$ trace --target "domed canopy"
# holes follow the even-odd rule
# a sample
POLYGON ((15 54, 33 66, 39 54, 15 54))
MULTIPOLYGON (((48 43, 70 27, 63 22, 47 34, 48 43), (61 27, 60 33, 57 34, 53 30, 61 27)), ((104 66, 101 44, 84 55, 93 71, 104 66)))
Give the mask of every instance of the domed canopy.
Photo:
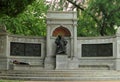
POLYGON ((52 36, 56 36, 60 35, 68 37, 72 36, 71 35, 70 31, 66 28, 61 26, 57 28, 53 31, 53 32, 52 36))

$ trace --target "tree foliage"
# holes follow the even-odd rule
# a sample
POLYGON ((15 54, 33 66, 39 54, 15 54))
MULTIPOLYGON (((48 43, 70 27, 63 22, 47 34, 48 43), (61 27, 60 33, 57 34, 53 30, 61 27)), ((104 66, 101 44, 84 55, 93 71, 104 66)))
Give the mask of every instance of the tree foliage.
MULTIPOLYGON (((94 3, 96 2, 93 3, 98 4, 98 9, 97 6, 94 7, 97 7, 92 10, 92 13, 95 13, 94 9, 95 10, 97 11, 95 12, 99 14, 95 16, 97 17, 95 18, 99 18, 101 15, 101 19, 99 19, 97 20, 101 23, 97 25, 101 26, 100 27, 100 34, 102 35, 106 35, 111 32, 115 33, 114 26, 115 25, 119 26, 120 24, 120 14, 119 16, 120 12, 120 1, 118 0, 110 0, 112 1, 106 0, 102 2, 100 2, 100 0, 97 1, 99 2, 94 3)), ((92 5, 89 9, 91 10, 92 9, 92 5)))
POLYGON ((23 10, 27 7, 26 6, 30 4, 34 1, 36 0, 0 0, 0 13, 1 15, 5 14, 11 16, 15 16, 20 13, 24 11, 23 10))
POLYGON ((51 1, 49 0, 49 4, 47 3, 46 5, 45 0, 0 0, 0 23, 5 24, 7 28, 8 32, 15 34, 32 35, 40 35, 42 36, 46 34, 45 30, 46 25, 45 20, 45 13, 47 12, 48 8, 48 6, 51 10, 62 11, 72 11, 76 9, 77 9, 78 15, 78 36, 97 36, 102 35, 100 36, 110 35, 114 35, 116 31, 116 28, 114 27, 119 27, 120 25, 120 0, 102 0, 104 1, 98 0, 51 0, 51 1), (87 4, 84 2, 88 1, 87 4), (83 6, 86 5, 87 5, 87 7, 83 6))
POLYGON ((11 33, 16 34, 29 35, 44 36, 46 32, 45 31, 46 24, 45 23, 45 14, 47 10, 47 4, 46 6, 44 0, 37 0, 35 1, 30 5, 28 5, 24 11, 16 16, 17 17, 13 17, 6 15, 1 17, 0 20, 1 23, 6 25, 7 29, 8 32, 11 33))
POLYGON ((82 12, 81 16, 78 17, 78 25, 77 32, 78 36, 98 36, 99 34, 98 30, 96 29, 98 29, 96 23, 92 17, 85 12, 82 12))
MULTIPOLYGON (((99 35, 103 36, 108 35, 114 35, 116 31, 115 26, 118 26, 119 28, 120 24, 120 0, 102 0, 104 1, 98 0, 90 0, 88 4, 88 9, 87 7, 83 13, 82 11, 82 15, 78 18, 80 18, 79 21, 80 21, 79 24, 79 30, 82 29, 86 29, 86 32, 84 34, 87 32, 88 34, 87 30, 89 30, 89 33, 88 35, 91 35, 93 32, 90 31, 94 31, 94 35, 99 35), (85 25, 88 25, 88 21, 90 25, 85 27, 85 25), (89 15, 90 17, 87 16, 89 15), (84 20, 85 20, 86 20, 85 22, 84 20), (84 22, 83 24, 83 20, 84 22), (89 29, 88 28, 89 26, 89 29)), ((81 32, 80 33, 81 35, 81 32)))

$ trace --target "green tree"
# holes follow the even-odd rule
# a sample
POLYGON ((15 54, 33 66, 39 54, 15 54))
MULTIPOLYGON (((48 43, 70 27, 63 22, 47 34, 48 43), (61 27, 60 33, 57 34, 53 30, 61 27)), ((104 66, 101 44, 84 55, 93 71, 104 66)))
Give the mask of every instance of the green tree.
POLYGON ((44 36, 46 32, 45 32, 46 30, 45 29, 46 25, 45 20, 46 16, 45 15, 47 11, 47 5, 46 5, 44 0, 35 0, 32 4, 27 6, 25 10, 21 13, 19 13, 16 17, 12 17, 7 15, 3 16, 0 18, 0 22, 5 24, 7 28, 7 30, 9 33, 23 35, 33 35, 40 36, 44 36))
POLYGON ((114 27, 115 25, 120 26, 120 14, 119 16, 120 12, 120 0, 103 0, 105 1, 97 0, 92 0, 89 4, 87 11, 88 11, 93 14, 93 15, 96 19, 96 21, 97 19, 96 24, 98 28, 99 32, 102 36, 107 35, 115 34, 115 29, 114 27))
MULTIPOLYGON (((117 26, 119 27, 120 25, 120 0, 102 0, 104 1, 98 0, 87 0, 89 1, 87 4, 88 8, 84 8, 84 3, 79 1, 82 1, 80 0, 60 0, 60 2, 56 4, 56 1, 59 1, 57 0, 51 0, 49 7, 54 10, 74 10, 76 7, 78 11, 78 35, 81 36, 96 36, 100 35, 103 36, 107 35, 111 35, 115 34, 116 30, 114 27, 117 26), (69 2, 70 3, 74 5, 70 6, 71 9, 69 9, 69 2)), ((24 2, 21 0, 1 0, 0 3, 0 14, 1 18, 0 19, 0 23, 4 23, 6 25, 8 32, 15 34, 34 35, 41 35, 41 36, 45 35, 45 29, 46 25, 45 20, 45 14, 48 9, 48 5, 45 4, 45 0, 24 0, 24 2), (31 2, 28 2, 29 1, 31 2), (29 5, 30 4, 32 5, 29 5)))
POLYGON ((0 15, 1 17, 4 13, 5 14, 9 16, 15 16, 22 12, 23 12, 27 5, 31 4, 33 1, 36 1, 34 0, 0 0, 0 15))
POLYGON ((78 17, 78 25, 77 29, 78 31, 77 32, 78 36, 99 36, 99 32, 98 32, 96 23, 92 17, 85 12, 81 12, 83 13, 78 17))
POLYGON ((79 5, 78 5, 74 2, 70 0, 66 0, 68 1, 72 4, 77 8, 83 12, 79 15, 78 28, 78 35, 82 36, 95 35, 93 36, 99 35, 103 36, 108 35, 114 35, 116 31, 116 28, 115 30, 114 26, 118 26, 119 28, 120 24, 120 0, 102 0, 104 1, 98 0, 89 0, 89 2, 87 4, 88 7, 84 9, 85 8, 83 8, 79 5))

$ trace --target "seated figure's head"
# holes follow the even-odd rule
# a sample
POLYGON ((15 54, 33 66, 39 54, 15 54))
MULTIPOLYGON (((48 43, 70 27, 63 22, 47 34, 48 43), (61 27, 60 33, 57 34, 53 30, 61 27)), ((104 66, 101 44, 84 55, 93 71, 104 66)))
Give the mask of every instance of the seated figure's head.
POLYGON ((63 37, 60 35, 58 35, 58 38, 61 39, 63 37))

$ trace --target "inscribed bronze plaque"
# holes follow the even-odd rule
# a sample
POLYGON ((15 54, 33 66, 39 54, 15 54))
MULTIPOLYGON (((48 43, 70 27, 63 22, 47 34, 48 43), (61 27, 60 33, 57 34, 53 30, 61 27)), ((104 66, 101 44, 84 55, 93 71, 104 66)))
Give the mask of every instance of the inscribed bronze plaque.
POLYGON ((10 55, 13 56, 41 56, 41 44, 29 43, 21 43, 15 42, 11 42, 10 47, 10 55))
POLYGON ((113 56, 113 47, 112 43, 106 43, 104 44, 82 44, 82 57, 106 57, 113 56))

